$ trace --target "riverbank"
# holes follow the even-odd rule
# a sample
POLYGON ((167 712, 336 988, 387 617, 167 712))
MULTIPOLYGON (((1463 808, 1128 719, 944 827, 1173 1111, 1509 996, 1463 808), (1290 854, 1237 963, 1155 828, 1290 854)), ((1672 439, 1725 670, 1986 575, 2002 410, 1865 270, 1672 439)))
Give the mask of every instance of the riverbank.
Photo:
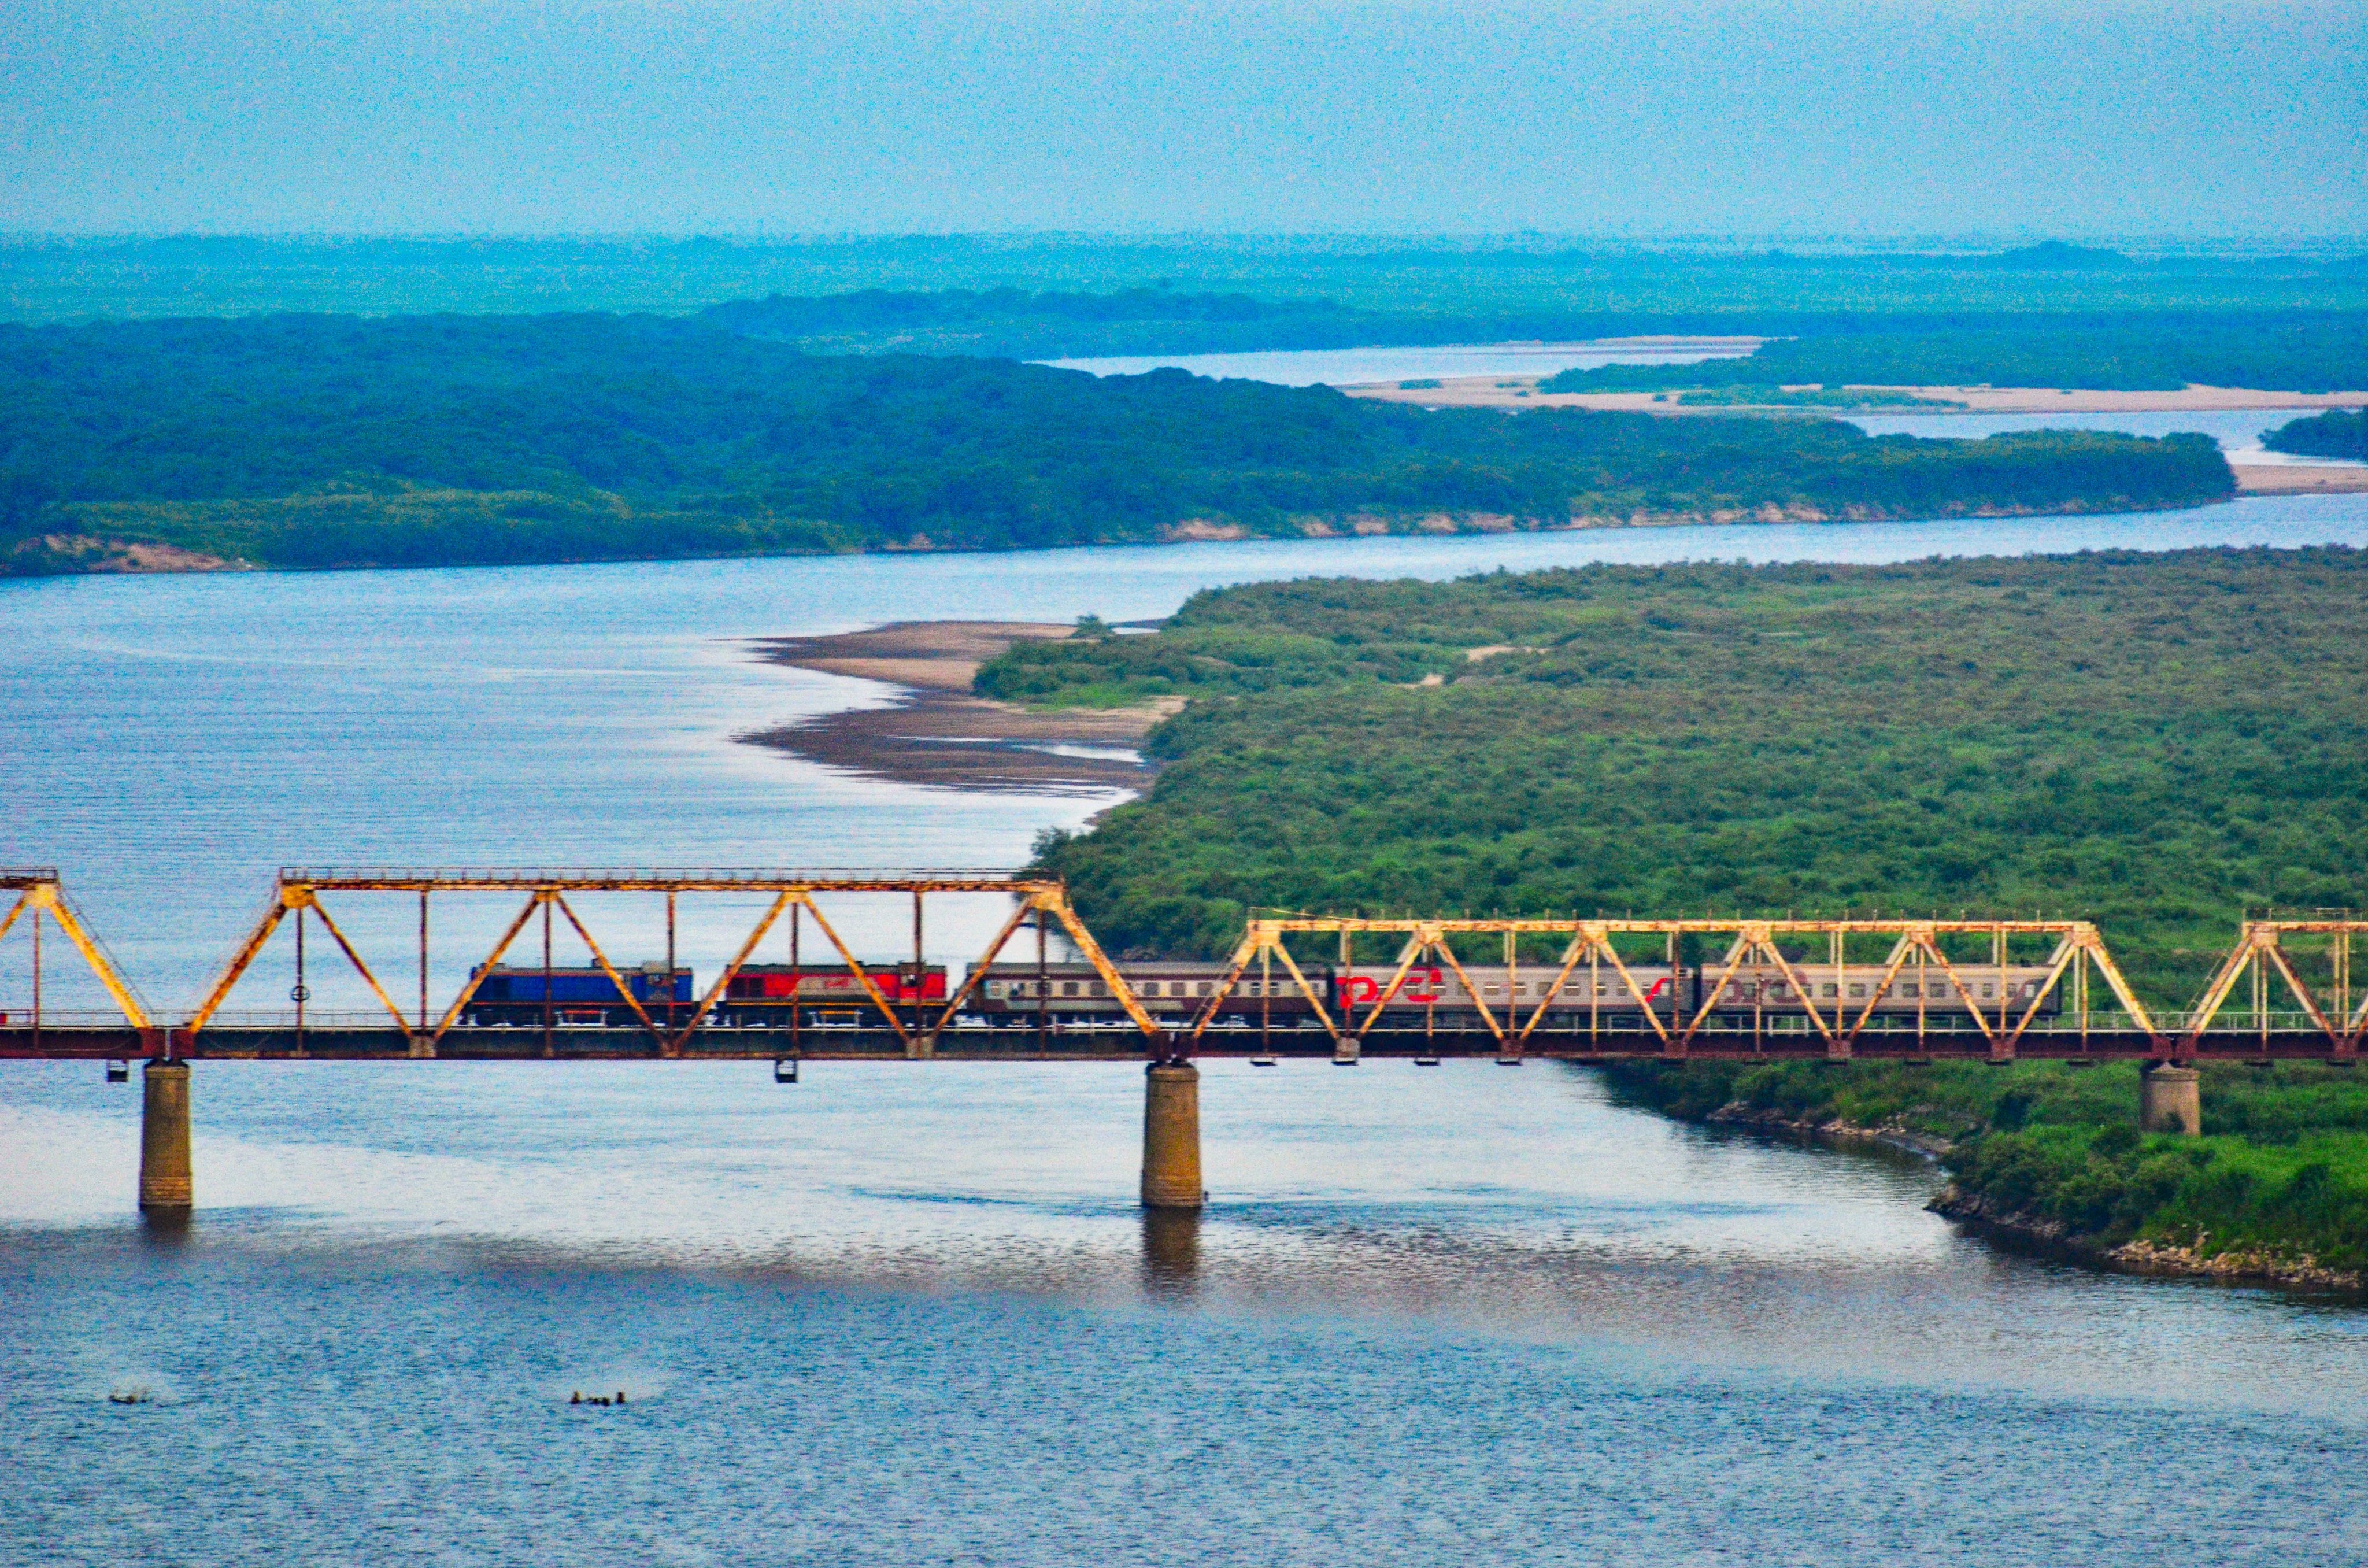
POLYGON ((837 768, 896 781, 976 791, 1081 795, 1144 788, 1156 769, 1136 749, 1148 730, 1181 706, 1181 701, 1151 702, 1113 709, 1035 710, 971 696, 971 683, 980 664, 1023 642, 1056 642, 1073 637, 1076 628, 1059 623, 950 621, 898 622, 854 632, 809 637, 760 639, 754 643, 767 663, 883 683, 897 693, 886 706, 849 709, 741 736, 742 740, 837 768))
MULTIPOLYGON (((1792 501, 1688 508, 1637 506, 1624 510, 1583 510, 1565 518, 1543 519, 1490 511, 1359 512, 1339 517, 1295 516, 1259 529, 1220 517, 1193 517, 1159 526, 1150 536, 1013 549, 1110 548, 1242 541, 1572 532, 1787 524, 1928 523, 2086 517, 2197 510, 2245 494, 2368 492, 2368 470, 2329 464, 2229 469, 2237 483, 2227 490, 2169 497, 2109 494, 2037 504, 1946 503, 1919 506, 1792 501)), ((677 551, 582 550, 562 545, 520 558, 287 562, 201 550, 102 531, 53 533, 0 547, 0 580, 53 576, 403 571, 811 557, 839 555, 1002 554, 1013 551, 923 537, 901 543, 754 543, 743 548, 718 545, 702 533, 677 551)), ((459 495, 426 498, 450 501, 470 517, 481 516, 483 496, 459 495)), ((370 527, 372 502, 363 497, 350 507, 347 522, 370 527)), ((422 508, 410 497, 397 523, 409 528, 422 508)))
POLYGON ((1686 1121, 1847 1146, 1890 1148, 1934 1160, 1951 1178, 1928 1207, 1994 1242, 2118 1272, 2345 1294, 2368 1294, 2368 1187, 2360 1094, 2348 1074, 2319 1066, 2205 1069, 2206 1137, 2140 1134, 2135 1128, 2136 1066, 2127 1063, 2078 1070, 2064 1063, 2030 1063, 2001 1070, 1983 1064, 1665 1063, 1649 1061, 1602 1069, 1621 1101, 1686 1121))

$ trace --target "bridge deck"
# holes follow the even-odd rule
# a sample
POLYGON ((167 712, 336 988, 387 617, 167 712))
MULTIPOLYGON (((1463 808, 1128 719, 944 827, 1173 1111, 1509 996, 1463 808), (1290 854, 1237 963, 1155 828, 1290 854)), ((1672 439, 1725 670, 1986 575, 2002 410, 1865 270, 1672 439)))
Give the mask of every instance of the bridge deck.
MULTIPOLYGON (((352 1061, 416 1060, 411 1035, 390 1028, 244 1028, 225 1024, 193 1034, 173 1030, 170 1054, 185 1060, 352 1061)), ((663 1053, 648 1032, 635 1028, 453 1028, 437 1044, 435 1061, 656 1061, 663 1053)), ((935 1060, 980 1062, 1143 1061, 1152 1054, 1143 1036, 1131 1028, 1053 1029, 950 1027, 934 1042, 935 1060)), ((882 1028, 811 1028, 801 1030, 718 1028, 695 1030, 678 1060, 902 1061, 909 1054, 896 1034, 882 1028)), ((12 1025, 0 1030, 0 1059, 129 1059, 166 1054, 166 1031, 82 1026, 33 1029, 12 1025)), ((2169 1052, 2169 1043, 2138 1030, 2033 1029, 2015 1044, 2018 1059, 2087 1061, 2159 1059, 2169 1052)), ((2196 1041, 2194 1059, 2205 1061, 2351 1060, 2316 1030, 2214 1031, 2196 1041)), ((1988 1044, 1977 1031, 1867 1031, 1855 1041, 1853 1058, 1925 1062, 1993 1060, 1988 1044)), ((1580 1034, 1539 1031, 1520 1050, 1525 1058, 1588 1062, 1675 1056, 1656 1034, 1639 1029, 1580 1034)), ((1824 1040, 1804 1029, 1759 1033, 1704 1030, 1681 1053, 1688 1060, 1827 1060, 1824 1040)), ((1217 1028, 1206 1033, 1191 1054, 1210 1058, 1336 1059, 1335 1043, 1321 1028, 1278 1029, 1263 1040, 1257 1030, 1217 1028)), ((1496 1058, 1504 1053, 1495 1038, 1483 1031, 1436 1034, 1377 1029, 1361 1039, 1360 1053, 1367 1059, 1496 1058)))

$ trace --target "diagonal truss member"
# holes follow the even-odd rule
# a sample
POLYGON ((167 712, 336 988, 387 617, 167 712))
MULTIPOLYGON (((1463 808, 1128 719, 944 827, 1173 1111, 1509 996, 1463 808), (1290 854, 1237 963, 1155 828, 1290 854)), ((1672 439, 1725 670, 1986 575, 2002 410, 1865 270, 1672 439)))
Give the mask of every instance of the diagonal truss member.
POLYGON ((2242 1028, 2259 1031, 2265 1041, 2270 1031, 2273 973, 2330 1045, 2336 1061, 2356 1061, 2364 1037, 2368 1037, 2368 994, 2355 999, 2351 978, 2352 938, 2368 934, 2368 918, 2345 917, 2302 920, 2248 919, 2241 925, 2238 940, 2209 981, 2191 1015, 2180 1042, 2180 1057, 2192 1058, 2205 1033, 2219 1020, 2241 982, 2249 982, 2249 1022, 2242 1028), (2283 939, 2301 935, 2328 937, 2328 990, 2321 996, 2298 972, 2283 939))
MULTIPOLYGON (((2090 922, 2078 920, 1802 919, 1413 919, 1296 915, 1251 919, 1221 982, 1195 1016, 1185 1042, 1196 1045, 1254 961, 1281 962, 1344 1062, 1357 1059, 1362 1039, 1402 997, 1423 1003, 1407 987, 1427 961, 1451 969, 1464 990, 1464 1004, 1508 1060, 1515 1060, 1581 971, 1591 1031, 1600 1033, 1605 1006, 1642 1020, 1669 1057, 1683 1057, 1743 972, 1759 965, 1774 969, 1802 1001, 1804 1017, 1834 1059, 1844 1060, 1876 1017, 1884 993, 1905 968, 1936 968, 1951 979, 1954 1003, 1942 1012, 1971 1017, 1997 1062, 2012 1060, 2018 1042, 2068 979, 2071 1006, 2084 1037, 2089 1025, 2089 976, 2101 978, 2122 1011, 2146 1035, 2158 1032, 2090 922), (1337 996, 1338 1018, 1288 950, 1291 936, 1337 936, 1345 967, 1355 935, 1399 936, 1404 942, 1392 977, 1369 997, 1337 996), (1672 976, 1679 967, 1680 943, 1691 937, 1725 939, 1713 986, 1691 1013, 1642 983, 1613 940, 1622 936, 1659 937, 1672 976), (1988 937, 1992 967, 2003 972, 2011 938, 2053 937, 2044 980, 2021 1006, 2002 994, 1994 1011, 1985 1010, 1968 982, 1980 966, 1951 956, 1945 938, 1988 937), (1850 1016, 1841 983, 1847 944, 1851 937, 1889 937, 1893 942, 1867 1006, 1850 1016), (1525 1018, 1517 1001, 1518 945, 1522 937, 1559 937, 1565 943, 1553 978, 1525 1018), (1501 1017, 1464 969, 1452 938, 1502 938, 1508 987, 1501 1017), (1820 937, 1828 949, 1826 963, 1790 957, 1785 948, 1807 945, 1820 937), (1827 971, 1834 975, 1834 1000, 1821 1009, 1814 984, 1827 971), (1610 992, 1602 977, 1608 971, 1620 991, 1610 992)), ((1918 1031, 1927 1020, 1918 986, 1918 1031)))
POLYGON ((0 869, 0 894, 13 892, 17 895, 0 919, 0 938, 4 938, 24 920, 31 947, 33 1020, 37 1028, 43 1011, 43 951, 41 938, 45 924, 54 922, 132 1028, 144 1031, 154 1028, 145 1006, 68 901, 56 871, 49 869, 0 869))
POLYGON ((286 920, 296 916, 301 972, 305 920, 315 917, 418 1057, 431 1057, 468 1009, 484 980, 539 917, 546 969, 554 921, 564 919, 664 1057, 679 1058, 769 933, 789 920, 793 951, 803 922, 811 921, 863 990, 864 1007, 890 1029, 910 1057, 928 1057, 1010 938, 1027 925, 1058 925, 1156 1051, 1164 1050, 1167 1038, 1076 915, 1062 881, 964 872, 815 874, 776 870, 287 869, 280 872, 267 909, 226 963, 185 1028, 190 1035, 206 1028, 286 920), (725 965, 680 1022, 669 1002, 664 1022, 640 1000, 567 895, 588 892, 657 892, 666 897, 670 985, 677 900, 689 894, 770 894, 769 900, 725 965), (909 1018, 855 954, 817 902, 818 896, 899 894, 913 899, 916 965, 921 961, 924 901, 931 894, 1008 895, 1015 907, 958 990, 939 1008, 908 1003, 909 1018), (427 980, 430 899, 438 893, 524 893, 521 905, 456 996, 430 1020, 427 980), (324 893, 409 894, 418 899, 417 1016, 407 1017, 370 963, 330 914, 324 893))

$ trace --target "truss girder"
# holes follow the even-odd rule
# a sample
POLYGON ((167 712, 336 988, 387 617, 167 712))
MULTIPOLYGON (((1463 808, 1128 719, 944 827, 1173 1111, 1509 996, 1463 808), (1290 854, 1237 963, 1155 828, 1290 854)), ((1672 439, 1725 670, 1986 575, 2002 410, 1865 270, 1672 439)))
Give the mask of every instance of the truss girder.
MULTIPOLYGON (((1626 995, 1613 1006, 1630 1008, 1673 1058, 1686 1055, 1744 970, 1761 965, 1776 971, 1801 999, 1804 1017, 1834 1059, 1846 1059, 1880 1008, 1882 994, 1905 966, 1931 966, 1948 976, 1954 1000, 1947 1011, 1970 1017, 1997 1061, 2011 1060, 2017 1044, 2074 963, 2104 978, 2116 1002, 2140 1032, 2158 1037, 2156 1025, 2112 958, 2093 923, 2078 920, 1487 918, 1429 919, 1293 915, 1251 918, 1224 976, 1198 1010, 1185 1040, 1199 1043, 1255 958, 1280 959, 1342 1060, 1352 1060, 1420 962, 1431 959, 1452 970, 1464 991, 1465 1005, 1507 1059, 1518 1059, 1581 964, 1610 967, 1626 995), (1290 936, 1335 936, 1346 942, 1361 934, 1395 935, 1405 939, 1396 969, 1357 1020, 1344 996, 1338 1022, 1291 957, 1290 936), (1665 1017, 1614 943, 1619 937, 1659 937, 1673 953, 1683 937, 1723 937, 1726 944, 1712 990, 1689 1015, 1672 998, 1665 1017), (2055 939, 2046 978, 2017 1017, 2010 998, 2001 997, 1994 1016, 1985 1011, 1966 982, 1967 966, 1949 955, 1944 937, 1989 937, 2001 964, 2010 937, 2043 936, 2055 939), (1784 938, 1827 937, 1838 972, 1850 937, 1889 937, 1893 946, 1868 1005, 1850 1017, 1838 992, 1829 1012, 1816 1003, 1814 962, 1787 955, 1784 938), (1553 935, 1567 940, 1554 976, 1523 1022, 1510 983, 1519 937, 1553 935), (1452 937, 1497 936, 1507 942, 1508 985, 1502 1020, 1462 965, 1452 937)), ((1589 982, 1590 1012, 1600 1012, 1600 987, 1589 982)), ((2084 1034, 2087 992, 2078 991, 2084 1034)))
MULTIPOLYGON (((784 871, 506 871, 307 870, 292 868, 282 870, 269 903, 208 990, 182 1032, 190 1036, 207 1028, 290 915, 316 917, 419 1056, 430 1057, 466 1012, 487 973, 504 959, 538 914, 544 919, 547 952, 552 915, 562 916, 666 1058, 679 1058, 770 931, 789 914, 811 919, 862 989, 866 1006, 894 1034, 909 1056, 927 1056, 1001 949, 1028 920, 1058 925, 1148 1042, 1160 1049, 1167 1038, 1076 915, 1061 881, 985 873, 941 872, 811 875, 784 871), (347 895, 525 892, 522 905, 434 1023, 407 1021, 369 961, 330 915, 321 895, 328 891, 347 895), (768 902, 723 968, 678 1024, 669 1003, 664 1025, 636 996, 568 895, 587 892, 641 892, 667 894, 670 929, 676 900, 685 894, 770 894, 768 902), (962 987, 940 1010, 912 1004, 909 1022, 827 917, 817 898, 885 894, 915 900, 916 952, 921 932, 921 901, 932 894, 988 894, 1010 897, 1016 906, 962 987)), ((420 966, 426 964, 424 903, 420 966)))

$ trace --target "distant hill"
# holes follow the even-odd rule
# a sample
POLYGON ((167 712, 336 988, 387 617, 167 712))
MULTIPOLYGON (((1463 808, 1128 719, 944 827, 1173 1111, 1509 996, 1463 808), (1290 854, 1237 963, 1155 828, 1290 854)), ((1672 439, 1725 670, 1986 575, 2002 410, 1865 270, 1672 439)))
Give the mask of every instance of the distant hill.
POLYGON ((2111 249, 2085 247, 2060 241, 2045 241, 2030 246, 2005 251, 1981 259, 1980 265, 2001 269, 2060 271, 2123 269, 2135 265, 2127 256, 2111 249))

